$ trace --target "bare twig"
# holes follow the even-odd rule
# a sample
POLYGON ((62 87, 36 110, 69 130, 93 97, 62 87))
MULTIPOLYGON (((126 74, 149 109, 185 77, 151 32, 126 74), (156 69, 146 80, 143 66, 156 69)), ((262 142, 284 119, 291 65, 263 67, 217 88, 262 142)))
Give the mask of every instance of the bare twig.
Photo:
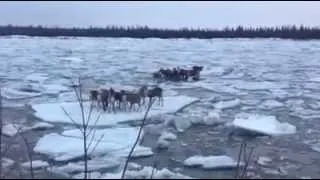
POLYGON ((61 108, 64 112, 65 114, 72 122, 81 132, 82 134, 83 132, 83 130, 82 130, 80 125, 75 121, 65 109, 65 108, 61 106, 61 108))
POLYGON ((150 110, 152 106, 152 104, 156 101, 152 100, 154 101, 150 101, 146 112, 143 119, 142 123, 139 130, 138 135, 134 144, 130 151, 125 163, 124 169, 121 176, 121 179, 124 179, 125 173, 126 172, 129 161, 131 158, 133 152, 140 139, 140 138, 142 131, 143 128, 145 124, 145 122, 147 118, 148 113, 150 110))
POLYGON ((241 143, 239 152, 238 157, 236 171, 235 178, 237 179, 238 178, 238 174, 240 169, 240 164, 242 152, 243 143, 241 143))
POLYGON ((29 169, 30 167, 30 174, 32 179, 34 179, 34 175, 33 164, 33 158, 32 154, 33 152, 30 146, 30 144, 27 139, 23 134, 23 132, 21 132, 22 127, 18 128, 14 125, 13 125, 16 130, 17 128, 17 132, 19 135, 23 140, 27 150, 27 154, 29 159, 30 164, 29 169))
POLYGON ((0 178, 2 178, 2 161, 3 159, 2 154, 3 156, 2 151, 2 130, 3 126, 2 117, 2 100, 1 87, 0 90, 0 178))
POLYGON ((248 159, 246 159, 246 161, 244 169, 242 173, 241 178, 244 178, 246 174, 247 170, 247 168, 251 159, 252 153, 253 155, 254 147, 252 147, 248 157, 248 159))
POLYGON ((153 168, 151 174, 150 179, 153 179, 154 173, 154 172, 156 169, 158 165, 158 161, 156 159, 153 164, 153 168))
MULTIPOLYGON (((70 115, 67 111, 63 109, 65 113, 68 117, 75 125, 81 132, 83 138, 84 164, 84 179, 88 179, 88 159, 89 155, 93 153, 98 145, 101 141, 104 136, 104 135, 101 136, 99 140, 95 143, 94 148, 90 151, 92 152, 88 153, 90 148, 95 140, 95 132, 97 131, 92 128, 88 128, 92 117, 93 109, 93 103, 91 102, 89 111, 86 118, 85 114, 84 103, 82 88, 82 84, 80 76, 79 75, 78 82, 78 86, 73 83, 73 89, 75 93, 77 101, 80 107, 82 122, 80 126, 70 115), (90 136, 92 132, 93 133, 91 138, 89 142, 88 143, 89 134, 90 136)), ((94 125, 96 125, 99 119, 101 114, 98 114, 97 118, 95 120, 94 125)))
MULTIPOLYGON (((99 139, 96 143, 94 147, 90 153, 88 154, 92 154, 95 150, 98 145, 99 145, 102 140, 104 136, 104 135, 105 134, 101 135, 99 139)), ((89 150, 89 147, 88 148, 89 150)))
MULTIPOLYGON (((101 112, 97 117, 94 123, 94 125, 95 127, 97 123, 101 116, 101 112)), ((89 132, 87 133, 87 137, 88 136, 92 133, 93 129, 92 127, 90 130, 89 128, 89 132)))

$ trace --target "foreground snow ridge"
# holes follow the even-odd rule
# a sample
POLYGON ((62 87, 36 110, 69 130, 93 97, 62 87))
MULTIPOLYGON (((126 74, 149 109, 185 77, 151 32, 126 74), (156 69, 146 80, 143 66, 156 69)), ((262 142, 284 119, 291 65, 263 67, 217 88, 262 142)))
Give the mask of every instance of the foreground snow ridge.
POLYGON ((296 127, 286 122, 281 123, 273 116, 260 115, 256 114, 255 114, 242 113, 238 114, 233 122, 233 125, 238 128, 244 129, 250 131, 263 134, 272 136, 276 136, 292 134, 296 133, 296 127))
MULTIPOLYGON (((190 157, 184 161, 184 165, 187 166, 200 166, 204 169, 212 169, 229 168, 234 168, 237 166, 237 162, 230 157, 228 156, 223 155, 219 156, 203 156, 198 155, 190 157)), ((242 161, 239 165, 243 165, 242 161)))
MULTIPOLYGON (((80 108, 78 102, 65 102, 63 103, 59 103, 37 104, 32 106, 35 111, 36 111, 35 116, 49 122, 72 123, 70 119, 66 116, 62 109, 62 107, 67 111, 78 124, 82 123, 81 113, 80 108)), ((101 114, 100 119, 96 125, 99 126, 115 125, 118 123, 138 120, 142 120, 145 113, 145 109, 140 112, 123 112, 111 113, 99 111, 94 108, 91 118, 96 119, 99 114, 101 114)), ((159 115, 161 114, 174 113, 178 111, 182 108, 198 100, 199 99, 191 97, 185 96, 172 96, 170 97, 164 97, 164 106, 159 106, 156 101, 154 105, 150 111, 148 117, 159 115)), ((85 109, 85 114, 88 114, 90 108, 90 103, 85 101, 84 105, 85 109)), ((90 121, 89 125, 94 125, 94 120, 90 121)))

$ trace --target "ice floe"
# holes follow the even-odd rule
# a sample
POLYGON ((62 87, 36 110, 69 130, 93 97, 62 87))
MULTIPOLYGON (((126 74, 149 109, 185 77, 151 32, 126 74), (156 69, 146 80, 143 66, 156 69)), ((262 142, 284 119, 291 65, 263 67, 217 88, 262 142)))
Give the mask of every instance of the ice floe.
POLYGON ((265 100, 265 102, 264 100, 260 106, 261 108, 270 109, 282 107, 284 106, 284 104, 278 101, 274 100, 265 100))
POLYGON ((15 162, 15 161, 9 158, 4 157, 1 159, 2 165, 5 169, 6 168, 12 166, 15 162))
POLYGON ((159 138, 158 139, 157 143, 157 147, 161 149, 168 148, 170 144, 170 142, 176 139, 177 137, 176 135, 170 132, 163 132, 159 138))
POLYGON ((35 124, 31 127, 27 129, 35 130, 39 130, 50 129, 54 127, 54 125, 44 122, 39 122, 35 124))
MULTIPOLYGON (((32 161, 32 168, 36 169, 48 167, 49 166, 48 162, 40 160, 36 160, 32 161)), ((30 161, 26 162, 25 162, 20 165, 25 168, 29 168, 31 166, 30 161)))
POLYGON ((224 121, 226 120, 223 120, 220 116, 221 111, 219 110, 215 110, 211 111, 203 118, 201 123, 207 125, 216 125, 222 123, 226 122, 224 121))
MULTIPOLYGON (((98 157, 100 158, 95 158, 91 160, 88 160, 88 170, 89 172, 101 170, 108 170, 116 168, 120 166, 120 163, 118 159, 108 158, 102 157, 98 157)), ((83 172, 84 168, 84 162, 82 161, 74 163, 73 162, 69 162, 68 164, 61 166, 55 166, 51 169, 53 169, 53 171, 61 172, 69 174, 72 173, 83 172)))
POLYGON ((32 82, 43 83, 44 81, 48 79, 48 75, 43 73, 33 73, 31 74, 26 76, 25 79, 26 80, 32 82))
POLYGON ((261 165, 262 166, 266 166, 270 164, 272 160, 271 158, 263 156, 260 156, 257 160, 257 164, 261 165))
MULTIPOLYGON (((81 157, 83 156, 83 141, 79 130, 69 130, 62 133, 62 135, 55 133, 48 134, 42 137, 37 143, 34 149, 35 152, 44 154, 48 155, 52 159, 59 161, 65 161, 81 157)), ((95 157, 107 154, 111 157, 126 157, 134 143, 137 136, 138 130, 137 128, 114 128, 110 129, 95 130, 95 133, 91 133, 88 137, 88 141, 93 140, 92 144, 95 144, 101 139, 100 143, 97 145, 95 150, 91 156, 95 157)), ((143 156, 149 156, 153 154, 149 147, 145 147, 137 146, 135 150, 133 155, 134 157, 143 156)), ((94 145, 92 145, 89 151, 92 150, 94 145)))
MULTIPOLYGON (((36 104, 31 107, 36 111, 35 115, 45 121, 51 122, 72 123, 68 116, 64 112, 61 107, 64 107, 65 109, 78 124, 82 123, 81 111, 80 110, 79 103, 75 102, 67 102, 63 103, 54 103, 40 104, 36 104)), ((182 108, 198 100, 199 99, 191 97, 185 96, 175 96, 173 97, 164 97, 164 105, 162 106, 157 104, 157 101, 149 112, 148 117, 159 115, 159 114, 174 113, 178 111, 182 108)), ((96 119, 101 113, 100 119, 96 125, 98 126, 115 125, 118 123, 138 120, 142 120, 146 111, 136 112, 119 112, 115 114, 113 113, 105 113, 94 109, 91 118, 96 119)), ((85 114, 88 114, 89 110, 90 103, 85 101, 84 106, 85 114)), ((95 121, 93 120, 89 122, 89 125, 94 125, 95 121)))
MULTIPOLYGON (((211 169, 230 168, 234 168, 237 166, 237 162, 233 159, 230 157, 225 155, 215 156, 201 156, 197 155, 188 158, 185 160, 184 161, 184 165, 187 166, 200 166, 205 169, 211 169)), ((243 165, 242 161, 238 164, 243 165)))
POLYGON ((250 131, 263 134, 272 136, 285 135, 292 134, 296 133, 296 127, 286 122, 280 122, 273 116, 262 115, 256 114, 240 113, 238 114, 237 114, 234 121, 233 120, 233 125, 237 128, 239 128, 250 131))
POLYGON ((225 101, 221 101, 215 104, 214 107, 217 109, 223 109, 232 108, 240 105, 241 102, 240 99, 235 99, 233 100, 225 101))
MULTIPOLYGON (((154 168, 149 166, 145 166, 140 170, 134 170, 126 171, 125 176, 126 179, 150 179, 152 176, 152 179, 191 179, 191 177, 183 175, 179 173, 172 172, 166 168, 160 169, 162 170, 154 169, 154 168)), ((102 179, 120 179, 121 177, 121 172, 117 172, 119 173, 107 173, 102 175, 101 178, 102 179)))
POLYGON ((26 92, 18 90, 13 88, 8 88, 6 87, 2 89, 1 94, 4 98, 12 100, 15 100, 28 98, 37 97, 42 95, 42 93, 36 92, 26 92))

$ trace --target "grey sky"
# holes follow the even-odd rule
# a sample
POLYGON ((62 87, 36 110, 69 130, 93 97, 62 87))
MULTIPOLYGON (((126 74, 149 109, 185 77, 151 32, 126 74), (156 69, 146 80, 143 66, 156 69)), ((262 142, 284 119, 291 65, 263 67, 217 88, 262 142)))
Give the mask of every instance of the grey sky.
POLYGON ((248 26, 271 26, 293 24, 299 25, 316 26, 320 26, 320 1, 311 1, 307 2, 299 1, 286 2, 268 1, 263 2, 255 1, 240 2, 232 1, 234 2, 220 1, 222 2, 198 1, 188 2, 178 1, 174 2, 166 1, 161 2, 143 1, 137 2, 133 1, 129 2, 121 1, 96 1, 70 2, 62 1, 43 2, 37 1, 32 2, 16 1, 6 2, 0 1, 0 24, 3 25, 11 24, 16 25, 41 25, 71 27, 74 26, 78 27, 97 26, 103 27, 107 25, 147 25, 151 27, 179 28, 186 27, 221 28, 220 27, 241 25, 248 26))

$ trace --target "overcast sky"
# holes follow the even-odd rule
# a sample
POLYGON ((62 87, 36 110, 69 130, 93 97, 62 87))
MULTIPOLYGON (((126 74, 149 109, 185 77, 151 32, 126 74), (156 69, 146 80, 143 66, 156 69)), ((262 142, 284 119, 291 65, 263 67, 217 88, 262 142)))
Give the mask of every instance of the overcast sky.
POLYGON ((103 27, 107 25, 147 25, 151 27, 172 28, 191 27, 214 28, 221 28, 227 26, 234 26, 238 25, 251 26, 272 26, 294 24, 299 25, 316 26, 320 26, 320 1, 300 2, 293 1, 291 2, 281 1, 283 2, 271 1, 260 2, 258 1, 237 2, 235 1, 231 2, 223 1, 219 2, 209 1, 198 2, 200 1, 188 2, 178 1, 174 2, 166 1, 161 2, 143 1, 137 2, 133 1, 129 2, 121 1, 104 1, 86 1, 81 2, 65 1, 45 2, 37 1, 31 2, 25 1, 5 1, 7 2, 0 1, 0 25, 5 25, 9 24, 18 25, 41 25, 67 27, 79 27, 98 26, 103 27))

